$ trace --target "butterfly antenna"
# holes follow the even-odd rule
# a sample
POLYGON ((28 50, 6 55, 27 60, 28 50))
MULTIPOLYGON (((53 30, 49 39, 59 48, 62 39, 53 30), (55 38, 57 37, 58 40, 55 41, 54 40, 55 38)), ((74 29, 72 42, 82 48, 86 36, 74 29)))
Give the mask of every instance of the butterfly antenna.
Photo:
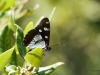
POLYGON ((62 45, 59 43, 57 44, 56 44, 50 47, 54 47, 60 45, 60 46, 64 46, 66 45, 62 45))
POLYGON ((60 43, 57 44, 50 47, 54 47, 60 45, 60 43))

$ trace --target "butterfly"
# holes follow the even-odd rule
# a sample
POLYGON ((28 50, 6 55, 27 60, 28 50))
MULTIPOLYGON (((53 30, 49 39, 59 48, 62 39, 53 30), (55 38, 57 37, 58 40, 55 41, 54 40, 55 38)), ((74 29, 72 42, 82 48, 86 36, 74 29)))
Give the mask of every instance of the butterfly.
POLYGON ((48 18, 46 17, 44 17, 36 27, 28 32, 25 36, 23 40, 24 47, 25 46, 31 49, 33 49, 39 47, 41 47, 43 50, 48 51, 46 50, 51 50, 51 47, 49 47, 50 33, 50 23, 48 18))

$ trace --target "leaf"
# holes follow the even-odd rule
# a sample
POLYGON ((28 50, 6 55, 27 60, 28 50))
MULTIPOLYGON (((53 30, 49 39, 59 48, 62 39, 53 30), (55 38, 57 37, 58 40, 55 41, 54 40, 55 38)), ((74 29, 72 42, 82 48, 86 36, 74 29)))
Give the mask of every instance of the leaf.
POLYGON ((39 74, 32 74, 35 75, 47 75, 51 73, 56 70, 56 67, 57 69, 60 65, 65 64, 63 62, 59 62, 54 64, 53 64, 49 66, 44 67, 40 67, 38 73, 39 74))
POLYGON ((32 28, 33 30, 33 22, 29 22, 24 31, 24 37, 32 28))
MULTIPOLYGON (((54 7, 50 15, 49 16, 49 20, 50 22, 52 18, 56 9, 56 7, 54 7)), ((36 23, 35 26, 37 26, 40 22, 42 18, 43 20, 44 16, 43 16, 41 17, 40 18, 36 23)))
POLYGON ((37 68, 40 66, 42 58, 43 53, 42 52, 42 48, 36 48, 26 54, 26 56, 24 57, 26 61, 30 63, 37 68))
POLYGON ((54 14, 56 7, 54 7, 49 17, 50 22, 54 14))
POLYGON ((37 22, 36 21, 35 27, 40 23, 41 19, 45 18, 44 17, 43 15, 42 18, 41 16, 37 22))
MULTIPOLYGON (((16 26, 14 25, 15 23, 15 21, 13 13, 11 14, 9 20, 10 18, 10 27, 14 33, 15 31, 16 33, 16 26)), ((14 12, 14 9, 12 9, 11 12, 14 12)))
POLYGON ((11 57, 9 64, 11 65, 12 64, 17 66, 17 55, 15 49, 15 47, 11 57))
POLYGON ((10 33, 10 29, 8 25, 6 25, 2 32, 0 36, 0 53, 1 53, 9 49, 10 49, 11 45, 10 33))
POLYGON ((14 6, 15 0, 9 0, 11 1, 7 0, 0 0, 0 12, 3 12, 9 9, 14 6))
POLYGON ((12 48, 6 51, 0 55, 0 71, 3 69, 10 59, 11 56, 14 49, 15 48, 12 48))
POLYGON ((24 45, 23 44, 23 38, 24 36, 22 28, 17 25, 15 26, 17 27, 16 34, 16 44, 19 52, 22 57, 24 57, 26 54, 26 50, 24 45))

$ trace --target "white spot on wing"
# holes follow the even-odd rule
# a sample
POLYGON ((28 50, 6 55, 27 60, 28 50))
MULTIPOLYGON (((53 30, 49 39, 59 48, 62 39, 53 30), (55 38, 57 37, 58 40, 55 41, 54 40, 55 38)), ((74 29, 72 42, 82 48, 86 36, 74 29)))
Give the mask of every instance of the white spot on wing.
POLYGON ((45 38, 48 38, 48 36, 45 36, 45 38))
POLYGON ((49 31, 49 28, 45 27, 44 28, 45 31, 49 31))
POLYGON ((39 32, 42 32, 41 28, 40 30, 39 28, 39 32))
POLYGON ((49 24, 49 22, 46 22, 46 24, 49 24))

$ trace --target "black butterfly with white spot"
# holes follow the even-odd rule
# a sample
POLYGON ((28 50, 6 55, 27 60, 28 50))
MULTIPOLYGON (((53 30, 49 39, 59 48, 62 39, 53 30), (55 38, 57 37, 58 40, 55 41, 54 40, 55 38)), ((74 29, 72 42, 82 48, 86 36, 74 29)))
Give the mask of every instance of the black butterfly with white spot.
POLYGON ((45 17, 46 18, 43 18, 40 22, 35 28, 35 29, 30 30, 26 35, 24 38, 23 42, 24 46, 29 47, 27 48, 33 49, 39 47, 43 48, 43 50, 51 50, 51 47, 49 47, 50 31, 50 24, 49 19, 45 17))

